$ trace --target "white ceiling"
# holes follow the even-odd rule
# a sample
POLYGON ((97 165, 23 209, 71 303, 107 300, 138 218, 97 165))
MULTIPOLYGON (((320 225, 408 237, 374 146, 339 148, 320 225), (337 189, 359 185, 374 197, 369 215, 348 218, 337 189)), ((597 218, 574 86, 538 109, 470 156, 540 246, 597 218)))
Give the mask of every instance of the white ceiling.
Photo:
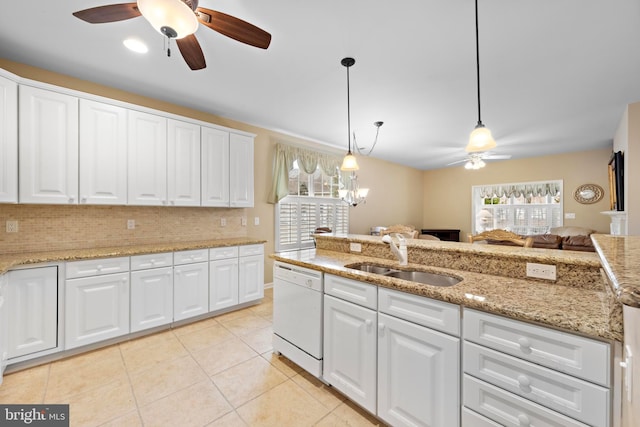
MULTIPOLYGON (((374 121, 384 121, 377 146, 371 156, 421 169, 439 168, 464 157, 464 146, 477 120, 476 99, 474 0, 326 0, 313 2, 294 0, 201 0, 199 5, 239 17, 273 34, 270 48, 265 50, 243 45, 201 25, 196 34, 207 60, 207 69, 191 72, 182 59, 175 44, 170 59, 163 50, 163 38, 141 17, 114 23, 90 25, 72 16, 73 11, 109 4, 110 0, 49 0, 3 1, 0 7, 0 57, 62 73, 345 149, 347 144, 346 71, 339 60, 352 55, 357 63, 350 69, 352 129, 360 146, 370 147, 375 132, 374 121), (122 47, 122 40, 132 35, 142 39, 151 47, 146 55, 135 54, 122 47)), ((640 101, 640 2, 636 0, 479 0, 482 119, 498 141, 494 154, 510 154, 517 158, 609 147, 626 104, 640 101)))

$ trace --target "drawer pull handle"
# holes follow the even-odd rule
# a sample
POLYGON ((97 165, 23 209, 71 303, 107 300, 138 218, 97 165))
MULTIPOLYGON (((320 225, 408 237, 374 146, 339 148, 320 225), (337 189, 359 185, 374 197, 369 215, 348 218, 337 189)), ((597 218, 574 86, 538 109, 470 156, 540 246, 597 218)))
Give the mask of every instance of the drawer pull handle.
POLYGON ((518 339, 518 344, 520 345, 520 349, 525 352, 530 352, 531 350, 531 344, 527 337, 521 337, 519 338, 518 339))
POLYGON ((531 384, 530 380, 526 375, 522 374, 519 374, 517 378, 518 383, 520 388, 521 389, 526 392, 530 392, 531 390, 530 384, 531 384))
POLYGON ((371 319, 367 319, 366 318, 365 323, 367 330, 371 330, 371 329, 373 322, 371 319))
POLYGON ((523 427, 527 427, 531 425, 531 424, 530 420, 526 414, 519 414, 518 417, 519 425, 523 427))

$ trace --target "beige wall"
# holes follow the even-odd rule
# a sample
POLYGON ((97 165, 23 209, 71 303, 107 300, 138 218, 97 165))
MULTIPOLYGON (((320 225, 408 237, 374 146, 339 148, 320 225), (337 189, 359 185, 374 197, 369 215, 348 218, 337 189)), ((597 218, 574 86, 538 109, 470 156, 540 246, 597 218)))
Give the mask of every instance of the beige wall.
POLYGON ((471 187, 475 185, 507 183, 562 179, 564 188, 564 213, 576 213, 576 219, 564 219, 564 226, 585 226, 608 234, 610 220, 599 212, 609 210, 608 179, 607 166, 611 153, 611 149, 596 150, 516 160, 489 162, 486 168, 478 170, 467 170, 462 167, 452 167, 424 172, 423 226, 430 228, 452 228, 461 230, 461 239, 465 239, 471 231, 471 187), (605 195, 601 201, 590 205, 581 205, 573 199, 573 192, 578 186, 587 183, 599 184, 605 191, 605 195))
POLYGON ((613 147, 615 151, 622 151, 624 155, 625 209, 627 216, 627 234, 632 235, 640 235, 640 196, 634 191, 637 186, 633 186, 634 183, 640 182, 640 170, 635 166, 640 158, 640 103, 628 104, 624 112, 614 139, 613 147))

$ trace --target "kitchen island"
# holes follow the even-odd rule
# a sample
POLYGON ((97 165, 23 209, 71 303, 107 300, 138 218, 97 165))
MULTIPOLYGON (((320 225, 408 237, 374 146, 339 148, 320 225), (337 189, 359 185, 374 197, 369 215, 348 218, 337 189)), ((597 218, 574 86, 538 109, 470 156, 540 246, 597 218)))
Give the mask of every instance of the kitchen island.
MULTIPOLYGON (((408 263, 401 266, 388 245, 375 236, 345 235, 316 235, 316 249, 273 254, 276 264, 318 272, 324 276, 323 344, 324 356, 321 378, 361 406, 391 425, 466 426, 524 425, 528 423, 545 425, 617 427, 621 425, 621 370, 619 366, 623 336, 622 307, 603 271, 599 254, 578 252, 423 240, 407 240, 408 263), (422 271, 460 279, 454 286, 432 286, 365 270, 422 271), (526 270, 532 265, 555 272, 552 280, 529 277, 526 270), (376 267, 362 270, 362 264, 376 267)), ((279 281, 274 279, 274 320, 288 305, 279 301, 279 281)), ((274 349, 286 356, 292 346, 283 343, 274 324, 274 349)))

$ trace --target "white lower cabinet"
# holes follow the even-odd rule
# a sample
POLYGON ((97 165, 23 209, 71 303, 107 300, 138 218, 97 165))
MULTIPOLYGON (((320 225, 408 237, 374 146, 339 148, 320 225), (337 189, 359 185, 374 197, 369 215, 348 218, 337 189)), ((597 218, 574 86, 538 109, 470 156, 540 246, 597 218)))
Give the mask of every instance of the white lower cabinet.
POLYGON ((15 270, 8 272, 5 296, 6 300, 7 321, 10 326, 8 340, 8 359, 31 355, 56 348, 58 336, 57 326, 58 320, 58 266, 53 266, 15 270))
POLYGON ((129 262, 129 257, 120 257, 70 262, 66 263, 65 326, 65 348, 69 349, 124 335, 129 333, 129 297, 130 293, 129 262))
POLYGON ((460 341, 458 335, 460 328, 460 306, 397 291, 381 288, 365 283, 331 275, 325 275, 324 318, 324 364, 323 379, 357 403, 391 425, 397 426, 451 427, 460 425, 460 341))
MULTIPOLYGON (((611 427, 612 397, 610 370, 611 349, 609 344, 572 334, 469 309, 464 310, 464 358, 463 405, 472 411, 505 426, 535 425, 550 426, 582 426, 611 427)), ((468 426, 477 425, 470 422, 468 426)))
POLYGON ((227 259, 210 261, 210 273, 209 294, 210 298, 209 305, 209 310, 214 311, 233 306, 238 304, 238 257, 227 259))
POLYGON ((260 244, 258 245, 248 245, 239 247, 239 266, 238 292, 239 294, 238 303, 244 303, 264 298, 264 246, 260 244))
POLYGON ((334 387, 355 402, 372 413, 376 413, 376 348, 377 344, 376 329, 376 323, 377 315, 376 311, 328 295, 324 295, 324 355, 323 378, 334 387))
POLYGON ((174 302, 173 315, 174 321, 183 320, 192 317, 207 313, 209 310, 209 276, 208 249, 203 250, 183 251, 174 253, 174 279, 173 288, 174 302))
POLYGON ((131 332, 137 332, 146 329, 169 324, 173 321, 173 256, 172 253, 131 256, 131 273, 130 326, 131 332), (147 268, 150 266, 157 266, 160 268, 147 268))
POLYGON ((214 248, 210 249, 209 292, 209 311, 215 311, 236 305, 261 299, 264 295, 264 245, 260 244, 239 246, 214 248))

